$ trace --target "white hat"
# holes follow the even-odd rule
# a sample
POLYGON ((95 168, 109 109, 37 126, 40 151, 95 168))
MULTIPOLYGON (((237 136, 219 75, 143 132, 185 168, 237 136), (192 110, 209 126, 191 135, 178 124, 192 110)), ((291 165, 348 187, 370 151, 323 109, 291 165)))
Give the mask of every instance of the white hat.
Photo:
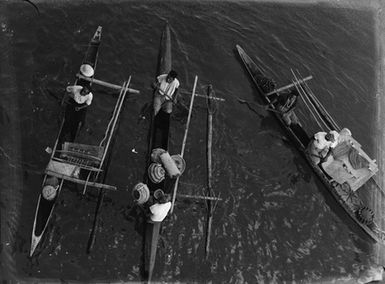
POLYGON ((94 74, 94 70, 91 65, 87 64, 83 64, 82 66, 81 64, 80 71, 84 76, 88 77, 92 77, 94 74))
POLYGON ((45 185, 42 190, 42 196, 47 200, 51 201, 55 198, 56 194, 56 188, 54 186, 50 185, 45 185))

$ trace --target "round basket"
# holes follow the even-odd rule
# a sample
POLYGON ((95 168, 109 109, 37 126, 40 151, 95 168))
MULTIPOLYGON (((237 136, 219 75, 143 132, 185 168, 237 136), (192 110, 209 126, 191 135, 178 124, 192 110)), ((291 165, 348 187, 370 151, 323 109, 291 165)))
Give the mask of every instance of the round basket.
POLYGON ((165 171, 161 164, 155 163, 153 163, 149 166, 148 171, 148 176, 150 180, 154 183, 159 183, 164 180, 165 176, 165 171))
POLYGON ((373 224, 374 216, 374 212, 369 208, 365 206, 362 206, 364 207, 359 208, 356 213, 358 220, 364 224, 369 225, 373 224))
POLYGON ((42 194, 43 198, 49 201, 53 201, 57 194, 57 188, 51 185, 45 185, 42 190, 42 194))
POLYGON ((180 154, 175 154, 177 155, 172 155, 171 157, 174 161, 181 174, 183 174, 184 171, 186 167, 186 163, 184 159, 182 158, 180 154))
POLYGON ((162 189, 158 189, 157 190, 156 189, 154 193, 154 197, 157 201, 158 200, 164 196, 164 193, 162 189))
POLYGON ((150 196, 150 192, 147 185, 143 183, 139 183, 135 185, 132 192, 132 195, 135 201, 139 204, 143 204, 148 201, 148 200, 150 196))
POLYGON ((152 150, 151 154, 151 158, 152 162, 157 163, 161 163, 160 156, 162 154, 166 152, 167 151, 161 148, 156 148, 152 150))

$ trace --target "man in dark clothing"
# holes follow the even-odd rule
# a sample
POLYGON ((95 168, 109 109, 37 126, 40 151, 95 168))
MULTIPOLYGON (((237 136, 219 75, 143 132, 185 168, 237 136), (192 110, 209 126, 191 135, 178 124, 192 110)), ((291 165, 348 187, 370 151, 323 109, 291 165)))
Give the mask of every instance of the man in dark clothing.
POLYGON ((296 105, 298 100, 299 95, 298 90, 294 89, 289 92, 278 95, 275 99, 273 99, 267 108, 268 110, 272 105, 276 108, 274 109, 278 111, 282 114, 282 117, 285 123, 289 126, 293 123, 297 123, 298 125, 298 119, 295 114, 294 111, 296 105))

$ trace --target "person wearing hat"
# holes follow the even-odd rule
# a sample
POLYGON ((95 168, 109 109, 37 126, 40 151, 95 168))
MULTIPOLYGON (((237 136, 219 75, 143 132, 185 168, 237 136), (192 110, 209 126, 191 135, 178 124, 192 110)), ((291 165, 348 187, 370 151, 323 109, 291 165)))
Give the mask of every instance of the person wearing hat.
MULTIPOLYGON (((73 99, 72 103, 75 103, 75 111, 78 111, 87 107, 91 105, 93 97, 93 95, 89 86, 74 85, 72 86, 67 86, 66 90, 69 96, 73 99)), ((80 71, 83 76, 88 77, 92 77, 94 74, 94 70, 91 65, 87 64, 82 64, 80 68, 80 71)))
POLYGON ((178 75, 176 71, 172 70, 167 74, 163 74, 158 76, 155 85, 155 92, 153 105, 154 111, 154 116, 156 116, 161 108, 164 111, 169 114, 172 112, 172 106, 174 101, 175 104, 178 91, 180 84, 179 80, 177 78, 178 75))
POLYGON ((312 160, 315 164, 318 164, 323 161, 327 159, 327 157, 331 154, 331 150, 337 146, 338 142, 338 134, 337 132, 333 130, 328 133, 324 132, 319 132, 315 134, 312 140, 309 145, 309 150, 312 160))
POLYGON ((276 98, 272 100, 270 104, 266 106, 267 111, 268 110, 277 110, 281 113, 283 120, 286 124, 288 126, 289 126, 293 123, 294 123, 298 124, 299 122, 297 117, 294 112, 294 110, 298 101, 299 94, 297 90, 293 88, 290 92, 281 94, 276 97, 276 98), (275 109, 270 109, 271 105, 275 105, 275 109))
POLYGON ((157 198, 155 203, 149 207, 149 218, 150 222, 161 222, 164 220, 168 213, 171 207, 170 196, 166 194, 164 194, 157 198))

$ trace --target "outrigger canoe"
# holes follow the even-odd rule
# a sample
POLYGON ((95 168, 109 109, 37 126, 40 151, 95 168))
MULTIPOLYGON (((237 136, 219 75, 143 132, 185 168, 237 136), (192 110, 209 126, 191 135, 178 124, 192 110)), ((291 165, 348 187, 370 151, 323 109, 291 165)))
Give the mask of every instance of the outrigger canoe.
MULTIPOLYGON (((144 177, 144 182, 148 187, 152 195, 156 189, 162 189, 165 194, 172 194, 172 190, 176 180, 167 177, 161 182, 156 184, 152 182, 148 175, 147 169, 151 162, 151 154, 153 149, 160 148, 168 151, 169 141, 170 115, 160 110, 156 116, 151 116, 150 130, 149 132, 147 162, 146 173, 144 177)), ((156 254, 161 226, 161 222, 151 223, 145 221, 144 252, 144 276, 149 283, 151 280, 156 258, 156 254)), ((158 59, 158 63, 156 75, 157 76, 168 73, 171 69, 172 64, 171 49, 171 38, 169 25, 166 24, 161 37, 158 59)))
MULTIPOLYGON (((92 187, 102 190, 106 189, 111 190, 116 190, 115 186, 108 185, 100 182, 105 178, 105 173, 109 163, 105 163, 106 159, 110 154, 109 150, 113 136, 117 127, 120 114, 128 88, 131 78, 123 84, 122 88, 103 137, 98 145, 88 145, 74 142, 76 136, 70 135, 70 140, 66 140, 68 128, 65 131, 63 126, 70 120, 72 125, 78 135, 79 129, 78 125, 73 124, 72 117, 68 117, 68 111, 64 118, 48 164, 44 172, 44 177, 42 187, 42 191, 39 196, 35 216, 32 234, 32 238, 30 256, 32 256, 42 237, 50 220, 64 182, 69 181, 83 186, 83 195, 88 187, 92 187)), ((98 27, 97 31, 89 43, 86 55, 81 65, 88 64, 95 70, 101 35, 101 27, 98 27)), ((77 75, 76 85, 87 86, 92 83, 93 71, 82 79, 77 75)))
MULTIPOLYGON (((377 191, 383 194, 383 190, 378 186, 373 177, 378 170, 375 160, 372 160, 363 150, 358 142, 352 137, 351 132, 346 129, 341 129, 335 122, 330 115, 316 97, 307 84, 293 73, 296 81, 287 88, 284 87, 279 89, 285 89, 296 88, 308 109, 314 114, 315 122, 319 123, 322 122, 324 126, 320 129, 326 132, 334 130, 340 133, 337 146, 332 151, 332 155, 325 161, 316 164, 309 148, 309 143, 313 143, 311 138, 314 134, 304 127, 301 122, 293 123, 289 126, 283 121, 282 114, 275 110, 273 103, 269 106, 273 109, 273 113, 292 140, 300 152, 325 186, 338 203, 351 218, 373 241, 385 244, 385 233, 378 225, 379 221, 372 208, 369 208, 360 195, 368 194, 372 191, 377 191)), ((260 96, 267 106, 271 103, 269 94, 280 94, 274 90, 273 80, 267 76, 263 72, 238 44, 236 47, 241 59, 257 90, 260 96)))
MULTIPOLYGON (((36 248, 40 242, 43 235, 51 218, 54 208, 62 187, 64 179, 62 179, 54 199, 50 200, 43 198, 42 193, 39 195, 36 209, 32 233, 31 247, 30 252, 30 256, 32 256, 36 248)), ((92 66, 95 71, 97 62, 99 46, 100 46, 101 40, 102 27, 99 26, 90 41, 84 58, 81 64, 88 64, 92 66)), ((61 147, 59 141, 63 140, 64 136, 68 136, 69 126, 69 121, 63 118, 61 125, 50 159, 50 161, 56 158, 59 158, 56 149, 61 147)), ((75 85, 90 86, 90 82, 76 79, 75 85)), ((43 187, 49 175, 46 172, 43 179, 43 187)))

